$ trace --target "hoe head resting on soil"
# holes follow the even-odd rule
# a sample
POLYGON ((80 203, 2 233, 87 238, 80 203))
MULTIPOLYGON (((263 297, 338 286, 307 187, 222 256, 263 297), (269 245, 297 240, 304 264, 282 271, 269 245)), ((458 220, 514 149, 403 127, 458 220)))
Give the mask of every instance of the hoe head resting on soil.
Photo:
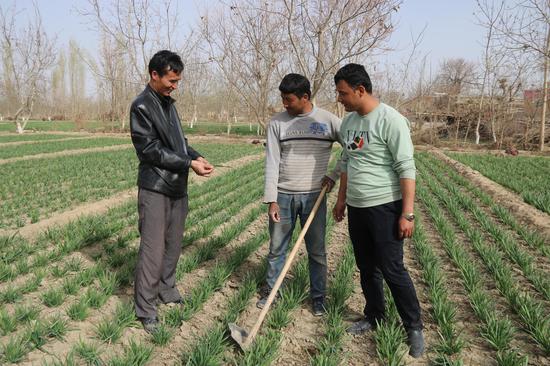
POLYGON ((250 344, 249 338, 249 334, 244 328, 240 327, 234 323, 230 323, 229 325, 230 333, 231 331, 231 336, 236 343, 242 348, 240 349, 246 350, 247 348, 250 344))

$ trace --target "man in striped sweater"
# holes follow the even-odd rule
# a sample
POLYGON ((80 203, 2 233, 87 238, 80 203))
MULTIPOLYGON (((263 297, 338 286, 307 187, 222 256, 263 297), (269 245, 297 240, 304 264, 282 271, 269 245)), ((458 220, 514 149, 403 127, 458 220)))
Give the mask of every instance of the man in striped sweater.
MULTIPOLYGON (((340 119, 331 113, 313 105, 311 101, 310 83, 304 76, 297 74, 288 74, 283 79, 279 87, 283 104, 286 110, 273 116, 269 124, 267 132, 264 202, 269 205, 268 212, 269 218, 270 248, 268 256, 267 284, 262 288, 261 297, 257 304, 260 309, 265 305, 268 295, 284 265, 287 249, 298 217, 302 227, 305 223, 323 186, 327 184, 330 191, 339 175, 335 170, 330 176, 326 176, 333 143, 340 141, 339 137, 340 119)), ((325 313, 324 300, 326 289, 327 266, 325 244, 326 202, 325 198, 309 228, 305 240, 309 260, 310 288, 313 314, 319 316, 325 313)))

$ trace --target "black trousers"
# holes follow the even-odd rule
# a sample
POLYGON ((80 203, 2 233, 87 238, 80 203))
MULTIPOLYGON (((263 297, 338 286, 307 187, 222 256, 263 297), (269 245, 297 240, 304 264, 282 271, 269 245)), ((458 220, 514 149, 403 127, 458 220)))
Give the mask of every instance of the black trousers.
POLYGON ((394 299, 399 314, 406 329, 422 329, 421 312, 415 289, 411 279, 403 263, 403 240, 398 239, 397 233, 398 223, 402 208, 402 200, 392 202, 374 207, 359 208, 348 206, 349 233, 353 245, 356 263, 360 273, 361 284, 366 303, 364 311, 366 319, 372 322, 383 319, 385 315, 385 305, 382 279, 386 281, 394 299))

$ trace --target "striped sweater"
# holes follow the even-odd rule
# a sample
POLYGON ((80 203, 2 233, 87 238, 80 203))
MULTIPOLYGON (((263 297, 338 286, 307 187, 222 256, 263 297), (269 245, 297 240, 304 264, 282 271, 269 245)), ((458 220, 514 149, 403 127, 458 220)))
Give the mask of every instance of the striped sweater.
MULTIPOLYGON (((312 111, 306 114, 291 116, 285 111, 273 116, 268 126, 267 132, 264 199, 264 203, 277 202, 277 192, 290 193, 307 193, 320 191, 322 178, 326 175, 333 142, 339 142, 339 132, 341 120, 330 112, 314 106, 312 111)), ((337 172, 333 172, 329 175, 333 180, 337 180, 337 172)))

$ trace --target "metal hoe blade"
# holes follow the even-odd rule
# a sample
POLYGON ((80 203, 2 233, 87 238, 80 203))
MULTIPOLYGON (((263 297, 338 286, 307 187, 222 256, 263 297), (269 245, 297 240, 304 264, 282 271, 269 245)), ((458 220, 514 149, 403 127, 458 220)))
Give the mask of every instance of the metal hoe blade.
POLYGON ((248 345, 247 341, 248 339, 249 334, 244 328, 240 327, 234 323, 230 323, 229 325, 230 333, 231 331, 231 336, 236 343, 241 347, 241 349, 245 350, 248 345))

